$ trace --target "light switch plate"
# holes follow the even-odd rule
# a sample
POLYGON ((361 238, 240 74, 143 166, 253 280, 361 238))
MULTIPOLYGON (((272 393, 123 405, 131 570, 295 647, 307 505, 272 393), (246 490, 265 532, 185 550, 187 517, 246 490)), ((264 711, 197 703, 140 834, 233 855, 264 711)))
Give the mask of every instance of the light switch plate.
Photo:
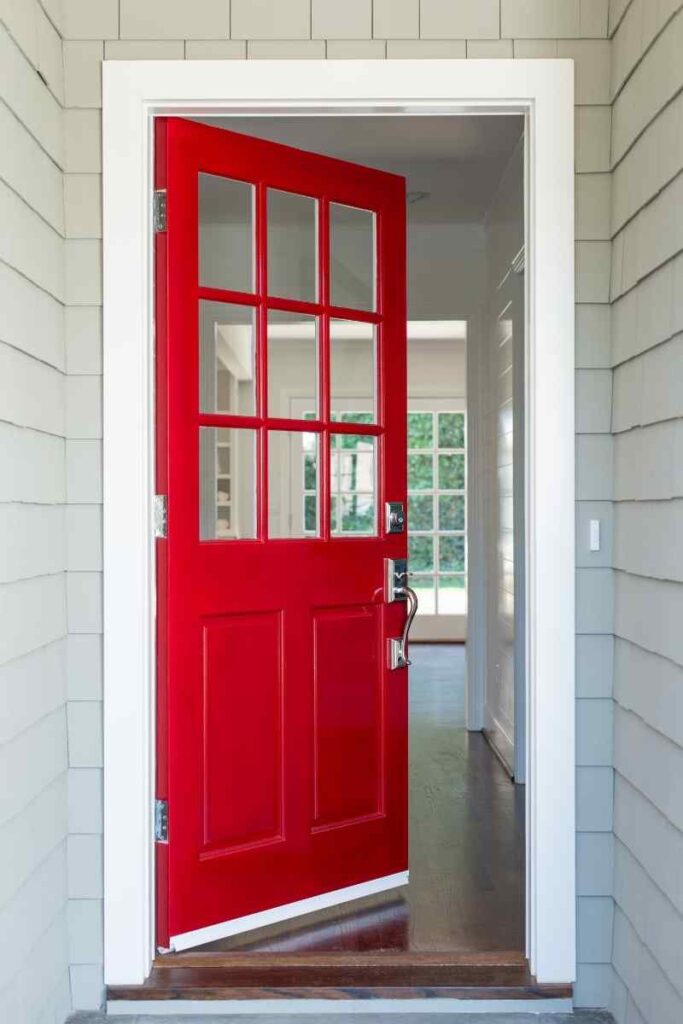
POLYGON ((589 547, 591 552, 596 552, 600 551, 601 540, 600 535, 600 528, 601 524, 599 519, 593 519, 589 521, 589 547))

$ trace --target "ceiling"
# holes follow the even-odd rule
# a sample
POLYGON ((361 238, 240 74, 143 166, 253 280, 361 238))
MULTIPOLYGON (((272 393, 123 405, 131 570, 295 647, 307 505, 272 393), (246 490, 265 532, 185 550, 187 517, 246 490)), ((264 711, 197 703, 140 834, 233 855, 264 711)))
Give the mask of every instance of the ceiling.
POLYGON ((401 174, 407 178, 407 192, 427 192, 427 196, 407 206, 410 223, 476 222, 483 216, 504 169, 523 132, 523 118, 518 115, 476 115, 461 116, 340 116, 212 118, 201 119, 206 123, 401 174))

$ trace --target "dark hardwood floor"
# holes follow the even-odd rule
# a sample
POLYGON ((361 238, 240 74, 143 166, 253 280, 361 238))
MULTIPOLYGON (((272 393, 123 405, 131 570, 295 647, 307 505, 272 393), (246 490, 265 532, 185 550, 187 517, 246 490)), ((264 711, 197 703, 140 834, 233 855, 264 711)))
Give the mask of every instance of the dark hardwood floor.
POLYGON ((467 733, 464 726, 465 648, 460 645, 413 645, 410 698, 411 789, 410 794, 410 884, 406 888, 200 947, 192 952, 159 956, 145 986, 109 989, 109 999, 233 999, 319 997, 340 999, 436 997, 518 999, 568 997, 572 986, 539 986, 529 974, 524 954, 524 789, 514 786, 482 735, 467 733))

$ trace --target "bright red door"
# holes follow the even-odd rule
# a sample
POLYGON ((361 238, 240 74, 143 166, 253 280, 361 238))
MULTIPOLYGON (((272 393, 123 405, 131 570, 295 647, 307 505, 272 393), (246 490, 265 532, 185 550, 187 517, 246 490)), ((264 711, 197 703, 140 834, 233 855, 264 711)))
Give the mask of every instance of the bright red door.
POLYGON ((167 227, 156 235, 157 420, 157 487, 168 498, 167 538, 158 541, 158 798, 168 801, 168 841, 157 843, 158 944, 182 948, 254 925, 251 915, 270 910, 281 918, 301 911, 300 901, 322 896, 329 903, 349 898, 348 887, 393 876, 407 869, 407 672, 387 668, 387 639, 402 632, 406 606, 384 603, 384 559, 406 557, 406 535, 386 531, 385 502, 406 500, 405 181, 397 176, 179 119, 157 121, 155 188, 167 190, 167 227))

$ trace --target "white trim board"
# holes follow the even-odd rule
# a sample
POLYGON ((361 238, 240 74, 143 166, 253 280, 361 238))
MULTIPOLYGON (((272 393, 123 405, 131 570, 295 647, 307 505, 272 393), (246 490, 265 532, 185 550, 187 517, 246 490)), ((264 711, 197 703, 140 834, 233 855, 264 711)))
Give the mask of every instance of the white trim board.
POLYGON ((267 910, 251 914, 215 925, 202 928, 171 937, 169 951, 183 951, 199 945, 273 924, 335 906, 354 900, 404 886, 409 883, 409 872, 406 871, 350 886, 267 910))
POLYGON ((531 969, 540 982, 569 982, 575 977, 574 752, 574 291, 573 66, 569 60, 294 61, 237 61, 105 61, 103 69, 104 375, 103 384, 104 570, 104 955, 106 984, 140 984, 148 974, 154 953, 153 817, 154 727, 153 381, 151 240, 152 124, 153 115, 372 115, 418 116, 508 112, 525 114, 529 137, 527 396, 527 816, 527 948, 531 969))

